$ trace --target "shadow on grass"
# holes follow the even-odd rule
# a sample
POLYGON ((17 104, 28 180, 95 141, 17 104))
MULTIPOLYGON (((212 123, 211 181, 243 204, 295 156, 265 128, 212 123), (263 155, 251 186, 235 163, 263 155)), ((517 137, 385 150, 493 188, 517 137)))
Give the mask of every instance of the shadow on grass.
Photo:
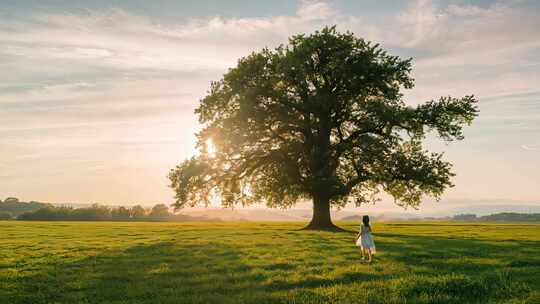
POLYGON ((168 241, 155 244, 134 246, 120 252, 88 257, 80 261, 69 263, 59 263, 46 269, 17 283, 19 288, 4 296, 4 303, 175 303, 183 302, 192 303, 227 303, 246 302, 255 303, 260 302, 271 303, 273 299, 261 289, 263 276, 250 272, 251 268, 241 262, 240 254, 234 247, 213 243, 198 245, 178 245, 168 241))
MULTIPOLYGON (((377 233, 375 239, 378 250, 390 259, 407 265, 412 273, 425 275, 444 274, 476 275, 483 273, 512 270, 511 268, 526 267, 533 275, 540 271, 540 255, 532 255, 531 251, 540 254, 540 242, 522 241, 516 241, 499 243, 495 242, 470 238, 465 239, 430 236, 419 236, 390 233, 377 233), (396 238, 404 243, 397 243, 390 240, 396 238)), ((538 284, 538 280, 529 280, 532 278, 526 274, 522 278, 534 284, 538 284)))
POLYGON ((295 230, 296 231, 300 231, 315 232, 320 232, 339 233, 357 233, 357 231, 355 231, 343 228, 338 226, 335 226, 331 228, 325 228, 317 229, 305 227, 300 228, 295 230))
POLYGON ((333 278, 307 277, 297 282, 279 281, 275 281, 268 285, 268 288, 274 290, 289 290, 306 288, 311 289, 322 287, 329 287, 339 285, 346 285, 354 283, 363 282, 367 282, 377 280, 384 280, 390 276, 371 274, 372 273, 354 272, 348 272, 333 278))

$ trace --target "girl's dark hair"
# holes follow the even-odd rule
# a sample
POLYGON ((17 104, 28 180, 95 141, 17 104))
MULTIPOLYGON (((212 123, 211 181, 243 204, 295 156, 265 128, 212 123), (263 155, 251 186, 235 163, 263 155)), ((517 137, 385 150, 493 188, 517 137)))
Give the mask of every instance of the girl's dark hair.
POLYGON ((364 215, 362 218, 362 221, 365 226, 370 227, 369 221, 369 217, 368 215, 364 215))

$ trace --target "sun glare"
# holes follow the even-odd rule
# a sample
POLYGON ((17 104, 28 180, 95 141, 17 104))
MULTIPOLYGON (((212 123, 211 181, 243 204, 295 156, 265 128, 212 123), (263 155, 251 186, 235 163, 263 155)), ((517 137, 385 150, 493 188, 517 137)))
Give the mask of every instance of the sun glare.
POLYGON ((207 139, 206 142, 205 142, 208 155, 213 157, 214 155, 215 157, 216 150, 214 145, 211 139, 207 139))

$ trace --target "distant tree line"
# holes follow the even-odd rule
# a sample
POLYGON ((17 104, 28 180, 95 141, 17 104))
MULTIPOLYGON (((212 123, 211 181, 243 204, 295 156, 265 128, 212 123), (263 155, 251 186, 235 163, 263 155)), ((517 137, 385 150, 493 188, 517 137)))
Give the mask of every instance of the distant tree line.
POLYGON ((540 213, 519 213, 506 212, 502 213, 498 213, 484 216, 478 216, 475 214, 460 214, 456 215, 451 219, 459 221, 480 221, 503 222, 540 222, 540 213))
POLYGON ((97 204, 93 204, 92 206, 83 208, 63 207, 58 207, 50 206, 31 212, 25 213, 19 216, 18 219, 23 220, 64 220, 87 221, 125 220, 150 219, 165 219, 173 215, 169 212, 169 208, 164 204, 158 204, 150 209, 146 209, 139 205, 131 207, 116 207, 112 208, 107 206, 97 204))
POLYGON ((4 200, 0 200, 0 220, 18 219, 23 220, 117 220, 158 219, 178 218, 179 216, 170 213, 168 205, 162 204, 157 204, 151 208, 147 209, 140 205, 129 207, 110 207, 98 204, 94 204, 89 207, 81 208, 77 208, 66 206, 56 206, 47 203, 33 202, 22 202, 15 198, 11 197, 4 200))
POLYGON ((42 208, 49 207, 53 206, 50 204, 33 201, 27 202, 22 202, 17 198, 13 197, 9 197, 4 200, 0 200, 0 220, 3 220, 15 218, 25 213, 30 212, 36 211, 42 208))

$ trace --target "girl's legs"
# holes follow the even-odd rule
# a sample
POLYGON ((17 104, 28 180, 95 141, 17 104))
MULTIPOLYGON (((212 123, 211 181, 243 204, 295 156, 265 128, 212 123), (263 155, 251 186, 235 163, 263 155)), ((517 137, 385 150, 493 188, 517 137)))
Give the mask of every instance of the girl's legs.
POLYGON ((360 250, 362 255, 361 259, 364 260, 365 260, 365 256, 364 249, 363 247, 360 247, 360 250))
POLYGON ((368 248, 366 250, 368 258, 368 262, 371 262, 372 260, 371 250, 368 248))

